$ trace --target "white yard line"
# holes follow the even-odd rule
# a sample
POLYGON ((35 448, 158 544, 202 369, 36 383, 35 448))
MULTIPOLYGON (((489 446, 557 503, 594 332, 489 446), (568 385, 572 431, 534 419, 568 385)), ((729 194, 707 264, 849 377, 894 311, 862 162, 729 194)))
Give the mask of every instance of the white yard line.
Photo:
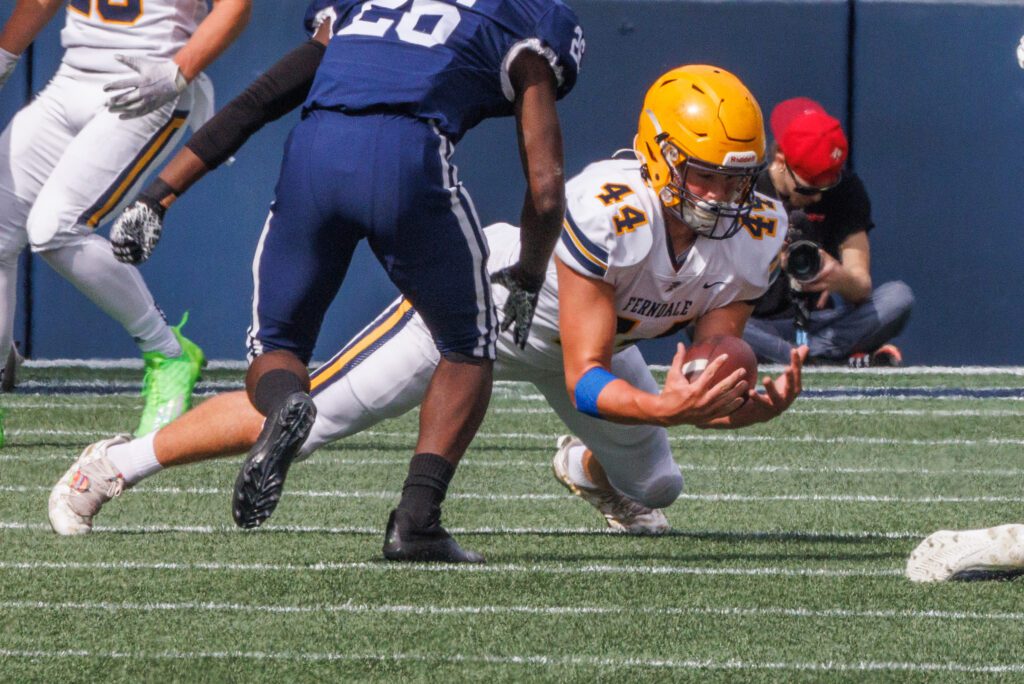
MULTIPOLYGON (((1004 468, 952 468, 944 469, 900 467, 842 466, 811 466, 766 464, 750 466, 741 466, 677 462, 682 472, 724 472, 754 474, 770 474, 855 475, 890 475, 932 477, 986 477, 1013 478, 1024 477, 1024 469, 1004 468)), ((336 456, 332 451, 324 450, 314 455, 300 467, 327 466, 352 467, 407 467, 408 457, 355 459, 336 456)), ((460 463, 460 468, 503 469, 521 468, 548 471, 551 466, 546 458, 530 459, 487 460, 469 456, 460 463)), ((68 453, 52 453, 48 454, 0 454, 0 462, 47 462, 54 461, 70 463, 75 455, 68 453)), ((235 468, 241 456, 218 459, 219 464, 235 468)))
POLYGON ((605 606, 473 605, 450 606, 433 604, 361 604, 350 601, 339 604, 317 604, 313 605, 221 603, 215 602, 58 602, 21 600, 17 601, 0 601, 0 611, 40 610, 124 612, 187 612, 291 614, 344 613, 361 614, 440 615, 509 615, 516 614, 550 616, 555 615, 646 615, 661 616, 782 617, 802 619, 878 619, 1015 621, 1024 621, 1024 613, 986 613, 965 611, 873 610, 787 608, 783 607, 726 607, 704 606, 654 607, 605 606))
POLYGON ((615 658, 611 657, 547 655, 496 655, 385 653, 360 654, 332 652, 203 651, 101 651, 79 650, 28 650, 0 649, 0 657, 34 659, 196 660, 200 659, 302 662, 405 662, 485 665, 508 665, 534 667, 560 667, 629 668, 664 670, 785 671, 816 672, 909 672, 991 674, 1024 673, 1024 663, 896 662, 864 661, 838 662, 760 661, 728 660, 615 658))
MULTIPOLYGON (((983 503, 1017 504, 1024 503, 1024 496, 933 496, 911 497, 859 494, 794 494, 756 495, 729 493, 712 493, 696 494, 682 493, 677 500, 709 502, 814 502, 847 503, 948 504, 983 503)), ((288 497, 339 499, 345 500, 362 499, 397 500, 400 496, 400 491, 314 490, 301 490, 289 489, 286 493, 288 497)), ((487 493, 456 492, 448 494, 447 499, 453 499, 495 502, 524 501, 565 501, 573 498, 573 494, 495 494, 487 493)), ((152 487, 143 485, 125 492, 132 495, 200 496, 230 496, 233 490, 207 487, 152 487)), ((0 485, 0 492, 11 493, 26 493, 49 492, 52 487, 39 485, 0 485)))
MULTIPOLYGON (((727 472, 753 474, 769 474, 780 473, 832 475, 892 475, 934 477, 1024 477, 1024 469, 1004 468, 958 468, 940 469, 905 467, 833 466, 811 466, 766 464, 750 466, 741 466, 677 462, 683 472, 727 472)), ((357 467, 407 467, 408 457, 386 458, 368 458, 356 459, 340 457, 327 450, 318 452, 303 463, 302 468, 321 466, 357 467)), ((469 456, 460 463, 460 468, 550 470, 550 462, 545 458, 530 459, 489 460, 469 456)), ((0 455, 0 462, 71 462, 75 455, 68 453, 51 453, 47 454, 12 454, 0 455)), ((219 459, 218 463, 235 468, 241 456, 219 459)))
MULTIPOLYGON (((820 541, 825 540, 844 541, 877 540, 921 540, 932 531, 835 531, 793 530, 782 531, 686 529, 674 528, 664 537, 722 538, 752 540, 820 541)), ((383 528, 359 526, 300 526, 269 523, 257 531, 247 532, 230 525, 97 525, 93 531, 101 533, 175 533, 198 534, 287 533, 292 534, 367 535, 375 536, 383 534, 383 528)), ((633 538, 608 528, 586 527, 572 528, 487 526, 483 527, 447 527, 450 533, 464 535, 531 536, 603 536, 633 538)), ((0 530, 51 531, 50 525, 44 523, 0 521, 0 530)))
POLYGON ((728 576, 818 577, 836 578, 855 577, 890 577, 903 575, 900 569, 875 569, 790 568, 774 566, 745 568, 622 564, 472 564, 357 562, 324 562, 305 565, 264 563, 112 561, 107 562, 7 561, 0 561, 0 571, 78 570, 129 571, 182 571, 298 573, 342 572, 346 571, 411 573, 458 572, 491 574, 512 573, 543 573, 561 575, 617 575, 621 574, 658 576, 665 575, 728 576))
MULTIPOLYGON (((682 472, 727 472, 753 474, 766 474, 781 473, 831 475, 891 475, 933 477, 1024 477, 1024 469, 1006 468, 952 468, 847 466, 811 466, 766 464, 747 466, 690 463, 677 461, 682 472)), ((303 463, 302 468, 325 466, 352 467, 406 467, 409 459, 404 456, 393 458, 345 458, 326 449, 316 453, 303 463)), ((494 460, 479 458, 469 455, 460 464, 460 468, 550 470, 550 463, 547 458, 494 460)), ((0 454, 0 462, 71 462, 76 454, 67 453, 29 454, 0 454)), ((218 459, 218 463, 235 468, 241 456, 218 459)))

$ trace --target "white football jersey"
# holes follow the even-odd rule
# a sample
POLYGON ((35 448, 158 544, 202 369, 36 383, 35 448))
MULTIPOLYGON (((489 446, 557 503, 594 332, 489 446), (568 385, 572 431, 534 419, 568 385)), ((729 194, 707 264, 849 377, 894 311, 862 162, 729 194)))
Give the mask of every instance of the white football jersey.
POLYGON ((68 5, 66 23, 60 37, 65 51, 64 62, 75 68, 88 71, 114 72, 125 71, 125 67, 114 59, 115 54, 143 55, 158 58, 171 58, 187 41, 210 10, 206 0, 71 0, 68 5))
MULTIPOLYGON (((660 202, 642 179, 639 162, 633 158, 605 160, 590 165, 567 183, 567 208, 565 222, 538 305, 529 343, 549 353, 558 347, 558 307, 554 257, 582 275, 610 283, 615 287, 618 324, 615 347, 617 351, 636 341, 669 335, 682 329, 706 313, 737 301, 755 301, 769 286, 788 227, 787 216, 780 202, 759 194, 755 195, 755 207, 739 232, 725 241, 698 237, 680 266, 674 263, 660 202)), ((490 268, 494 272, 518 259, 518 229, 502 224, 488 228, 486 233, 491 252, 490 268)), ((496 299, 500 307, 505 290, 498 291, 496 299)))

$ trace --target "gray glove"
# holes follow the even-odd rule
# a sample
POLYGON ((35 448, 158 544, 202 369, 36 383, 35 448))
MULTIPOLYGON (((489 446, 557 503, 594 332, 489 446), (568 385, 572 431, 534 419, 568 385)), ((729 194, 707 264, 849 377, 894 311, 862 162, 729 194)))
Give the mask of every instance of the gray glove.
POLYGON ((528 280, 521 274, 517 263, 499 271, 491 276, 491 283, 500 285, 508 290, 508 295, 503 310, 503 319, 500 330, 504 332, 513 327, 513 338, 516 345, 521 349, 525 348, 538 300, 540 290, 543 285, 544 278, 528 280))
POLYGON ((118 55, 114 58, 137 73, 133 76, 107 84, 104 88, 104 92, 121 91, 110 98, 106 103, 109 111, 120 114, 121 119, 137 118, 148 114, 177 99, 188 85, 177 64, 169 60, 156 60, 142 57, 118 55))
POLYGON ((0 48, 0 89, 9 78, 13 72, 21 56, 19 56, 0 48))
POLYGON ((115 257, 121 262, 136 265, 143 263, 150 257, 161 235, 163 218, 165 211, 164 207, 152 199, 140 196, 127 207, 116 220, 110 232, 110 240, 115 257))

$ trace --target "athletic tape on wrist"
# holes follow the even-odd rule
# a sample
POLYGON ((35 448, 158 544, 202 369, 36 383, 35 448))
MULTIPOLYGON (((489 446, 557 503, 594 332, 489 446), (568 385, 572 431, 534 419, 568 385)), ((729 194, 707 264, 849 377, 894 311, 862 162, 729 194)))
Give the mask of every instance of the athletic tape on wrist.
POLYGON ((574 393, 577 410, 583 413, 597 418, 601 418, 597 403, 601 391, 611 382, 618 378, 610 372, 600 367, 594 367, 586 371, 576 384, 574 393))

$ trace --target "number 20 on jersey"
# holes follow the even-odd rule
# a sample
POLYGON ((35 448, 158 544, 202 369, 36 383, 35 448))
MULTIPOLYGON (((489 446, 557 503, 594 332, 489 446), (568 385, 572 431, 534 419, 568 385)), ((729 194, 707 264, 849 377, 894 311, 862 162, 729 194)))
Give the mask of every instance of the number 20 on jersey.
POLYGON ((142 14, 142 0, 69 0, 69 10, 88 17, 94 14, 104 23, 122 25, 131 25, 138 21, 142 14))

